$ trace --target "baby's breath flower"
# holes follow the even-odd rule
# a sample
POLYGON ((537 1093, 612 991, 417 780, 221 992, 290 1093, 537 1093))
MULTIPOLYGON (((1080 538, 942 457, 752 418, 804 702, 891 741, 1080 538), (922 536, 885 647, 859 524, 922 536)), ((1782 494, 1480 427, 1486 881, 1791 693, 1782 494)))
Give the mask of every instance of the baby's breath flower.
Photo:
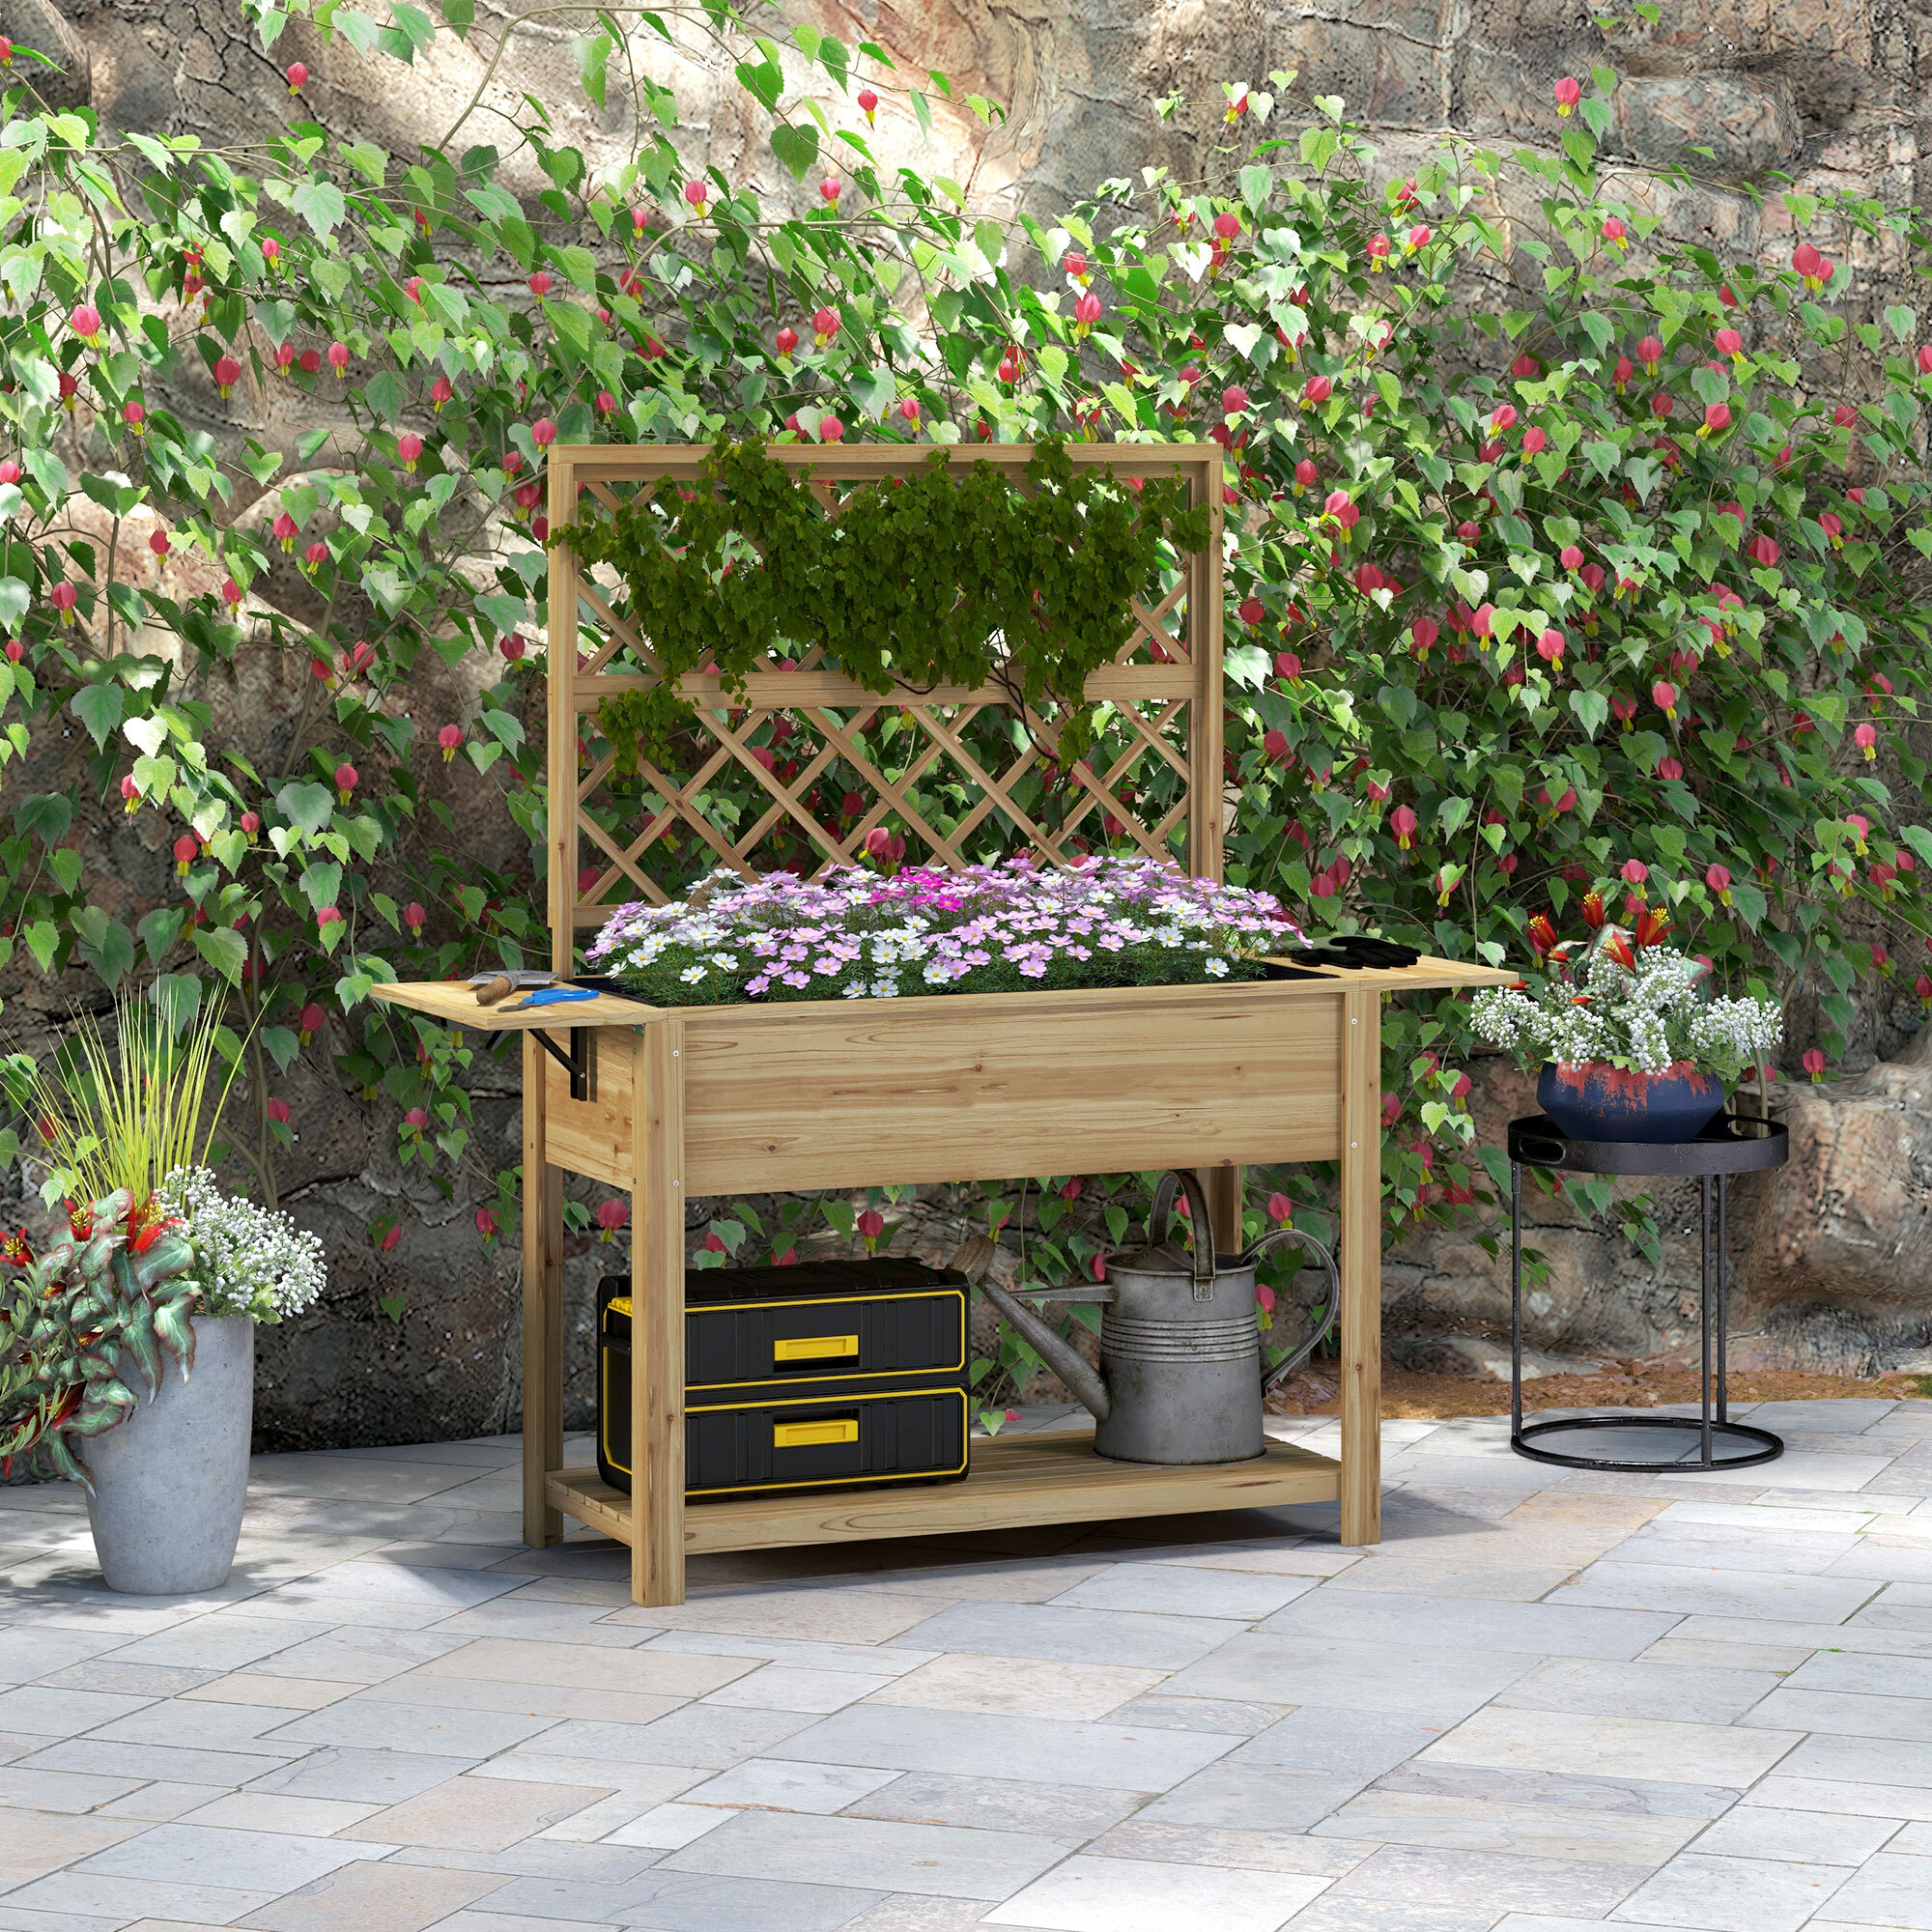
POLYGON ((185 1273, 200 1291, 196 1314, 213 1317, 245 1314, 270 1324, 302 1312, 316 1300, 327 1282, 325 1249, 319 1236, 298 1229, 289 1217, 221 1192, 209 1169, 195 1168, 172 1171, 156 1194, 167 1212, 182 1222, 194 1257, 185 1273))

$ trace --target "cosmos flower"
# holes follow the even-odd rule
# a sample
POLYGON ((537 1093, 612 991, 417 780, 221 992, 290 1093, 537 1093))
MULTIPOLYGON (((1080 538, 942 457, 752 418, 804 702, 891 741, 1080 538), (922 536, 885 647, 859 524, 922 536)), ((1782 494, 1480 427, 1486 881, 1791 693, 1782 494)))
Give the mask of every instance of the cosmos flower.
POLYGON ((1101 859, 1072 869, 1044 868, 1024 858, 956 872, 914 866, 887 877, 862 867, 838 867, 810 882, 785 871, 748 881, 722 868, 700 883, 681 905, 617 907, 588 951, 587 960, 649 999, 685 1005, 747 999, 861 997, 1053 986, 1197 982, 1211 979, 1260 977, 1259 958, 1301 936, 1272 896, 1187 877, 1153 860, 1101 859))

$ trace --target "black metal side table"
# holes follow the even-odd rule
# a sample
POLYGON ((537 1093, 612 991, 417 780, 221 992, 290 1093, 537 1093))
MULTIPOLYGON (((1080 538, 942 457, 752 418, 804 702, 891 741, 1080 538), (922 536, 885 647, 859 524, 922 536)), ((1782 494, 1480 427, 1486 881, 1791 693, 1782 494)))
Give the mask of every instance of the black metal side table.
POLYGON ((1546 1116, 1525 1117, 1510 1123, 1507 1145, 1511 1168, 1512 1264, 1512 1448, 1517 1454, 1547 1463, 1596 1470, 1643 1472, 1741 1467, 1769 1461, 1782 1454, 1784 1443, 1769 1431, 1729 1420, 1725 1378, 1726 1312, 1726 1196, 1731 1175, 1776 1169, 1788 1159, 1788 1135, 1782 1123, 1753 1117, 1724 1114, 1690 1141, 1661 1144, 1568 1139, 1546 1116), (1701 1188, 1701 1355, 1699 1417, 1598 1415, 1562 1418, 1522 1426, 1521 1193, 1524 1165, 1552 1172, 1699 1178, 1701 1188), (1619 1427, 1697 1431, 1700 1450, 1698 1459, 1621 1460, 1532 1446, 1532 1438, 1619 1427), (1737 1454, 1718 1453, 1727 1442, 1740 1444, 1737 1454), (1714 1179, 1716 1237, 1715 1271, 1713 1266, 1714 1179))

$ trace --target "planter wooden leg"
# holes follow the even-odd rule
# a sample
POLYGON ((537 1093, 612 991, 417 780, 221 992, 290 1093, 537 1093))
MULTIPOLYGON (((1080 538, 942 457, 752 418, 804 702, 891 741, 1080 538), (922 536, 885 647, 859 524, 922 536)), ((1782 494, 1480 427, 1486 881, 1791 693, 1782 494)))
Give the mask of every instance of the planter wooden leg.
POLYGON ((524 1037, 523 1081, 524 1135, 523 1163, 523 1416, 524 1538, 528 1546, 543 1548, 561 1540, 562 1516, 546 1502, 546 1476, 562 1466, 562 1171, 547 1161, 546 1064, 541 1048, 528 1033, 524 1037))
POLYGON ((1347 1547, 1379 1542, 1379 1459, 1381 1104, 1379 1035, 1380 994, 1364 987, 1344 994, 1340 1238, 1341 1310, 1339 1327, 1341 1389, 1341 1543, 1347 1547))
POLYGON ((1242 1166, 1230 1164, 1195 1170, 1208 1203, 1217 1250, 1223 1254, 1238 1254, 1245 1245, 1242 1231, 1244 1170, 1242 1166))
POLYGON ((656 1607, 684 1602, 684 1359, 683 1020, 666 1018, 637 1032, 634 1092, 633 1384, 632 1589, 634 1602, 656 1607))

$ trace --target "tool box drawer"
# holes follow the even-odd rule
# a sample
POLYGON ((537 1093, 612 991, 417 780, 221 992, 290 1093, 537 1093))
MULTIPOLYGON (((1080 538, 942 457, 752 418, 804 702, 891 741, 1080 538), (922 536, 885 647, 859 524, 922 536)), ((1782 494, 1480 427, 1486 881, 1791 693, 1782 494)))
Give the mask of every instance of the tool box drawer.
POLYGON ((925 1480, 964 1475, 967 1456, 966 1394, 957 1385, 901 1392, 858 1394, 839 1398, 691 1408, 687 1413, 687 1495, 692 1498, 749 1491, 925 1480))

